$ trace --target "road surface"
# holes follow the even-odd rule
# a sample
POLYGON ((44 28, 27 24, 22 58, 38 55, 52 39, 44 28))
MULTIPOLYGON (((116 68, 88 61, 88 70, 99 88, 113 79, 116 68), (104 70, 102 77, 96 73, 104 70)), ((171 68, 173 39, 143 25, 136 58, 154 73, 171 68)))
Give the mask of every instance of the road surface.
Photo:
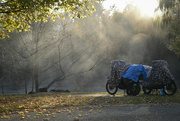
POLYGON ((136 105, 134 104, 130 105, 122 104, 124 105, 120 105, 92 106, 85 106, 71 107, 67 107, 55 109, 50 109, 46 110, 46 109, 40 111, 36 111, 32 112, 15 114, 7 115, 5 115, 10 117, 8 119, 4 119, 0 118, 0 121, 180 121, 180 104, 157 105, 153 104, 140 104, 136 105))

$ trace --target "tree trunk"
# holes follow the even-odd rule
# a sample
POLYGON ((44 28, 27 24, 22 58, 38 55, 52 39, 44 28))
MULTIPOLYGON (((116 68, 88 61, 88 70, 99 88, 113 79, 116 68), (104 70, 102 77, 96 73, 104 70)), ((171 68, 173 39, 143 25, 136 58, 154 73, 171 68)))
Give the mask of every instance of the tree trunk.
POLYGON ((4 92, 3 83, 3 78, 1 78, 1 83, 2 89, 2 93, 4 96, 4 92))
POLYGON ((24 76, 25 82, 25 94, 27 94, 27 80, 26 76, 24 76))
POLYGON ((38 76, 38 72, 36 70, 35 77, 35 85, 36 93, 40 92, 39 91, 39 87, 38 76))
POLYGON ((34 74, 32 74, 32 92, 34 92, 34 74))

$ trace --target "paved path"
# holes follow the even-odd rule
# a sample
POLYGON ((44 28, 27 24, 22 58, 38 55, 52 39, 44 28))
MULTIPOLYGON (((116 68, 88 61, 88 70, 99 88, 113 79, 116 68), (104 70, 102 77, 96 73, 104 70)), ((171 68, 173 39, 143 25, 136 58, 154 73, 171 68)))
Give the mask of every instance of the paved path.
MULTIPOLYGON (((137 104, 139 105, 131 104, 124 104, 122 105, 112 105, 96 106, 98 105, 92 106, 83 106, 67 107, 63 107, 55 109, 43 109, 39 111, 37 110, 32 111, 34 112, 28 112, 28 110, 25 114, 24 112, 19 112, 19 114, 17 114, 5 115, 6 119, 1 118, 4 116, 0 116, 0 121, 180 121, 180 104, 159 105, 151 104, 137 104)), ((112 95, 106 94, 80 94, 76 95, 69 95, 72 96, 81 96, 108 97, 113 97, 112 95)), ((115 95, 115 97, 125 96, 123 95, 125 94, 117 94, 119 95, 115 95)))
POLYGON ((100 97, 121 97, 125 95, 123 94, 118 94, 114 95, 106 94, 76 94, 74 95, 70 95, 73 96, 87 96, 100 97))
POLYGON ((82 121, 180 121, 180 104, 162 105, 158 105, 142 104, 136 105, 132 104, 134 105, 117 105, 97 106, 86 106, 70 107, 47 110, 46 110, 31 112, 23 114, 16 114, 6 115, 10 117, 9 119, 0 119, 0 121, 7 121, 5 120, 12 121, 73 121, 77 120, 82 121))

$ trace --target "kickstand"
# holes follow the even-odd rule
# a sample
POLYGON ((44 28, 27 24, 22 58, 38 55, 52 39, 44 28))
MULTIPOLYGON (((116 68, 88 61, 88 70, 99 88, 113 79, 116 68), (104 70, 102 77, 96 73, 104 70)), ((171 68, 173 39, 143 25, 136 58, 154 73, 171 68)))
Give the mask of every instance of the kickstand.
POLYGON ((124 97, 125 95, 125 88, 124 90, 124 97))

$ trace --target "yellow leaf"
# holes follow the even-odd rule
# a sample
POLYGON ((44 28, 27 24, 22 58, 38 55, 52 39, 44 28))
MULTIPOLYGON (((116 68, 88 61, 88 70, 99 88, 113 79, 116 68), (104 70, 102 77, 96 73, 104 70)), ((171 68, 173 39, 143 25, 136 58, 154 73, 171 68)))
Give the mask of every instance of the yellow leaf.
POLYGON ((45 114, 45 116, 49 116, 49 114, 45 114))
POLYGON ((44 117, 44 121, 47 121, 49 119, 45 118, 44 117))
POLYGON ((89 112, 92 112, 93 110, 94 109, 90 109, 89 112))
POLYGON ((75 117, 75 121, 79 121, 79 118, 77 117, 75 117))
POLYGON ((71 114, 71 111, 69 111, 68 114, 71 114))
POLYGON ((79 117, 83 116, 81 115, 83 114, 79 114, 79 117))
POLYGON ((21 117, 21 119, 25 119, 25 117, 21 117))
POLYGON ((46 109, 43 109, 43 111, 46 111, 46 109))

